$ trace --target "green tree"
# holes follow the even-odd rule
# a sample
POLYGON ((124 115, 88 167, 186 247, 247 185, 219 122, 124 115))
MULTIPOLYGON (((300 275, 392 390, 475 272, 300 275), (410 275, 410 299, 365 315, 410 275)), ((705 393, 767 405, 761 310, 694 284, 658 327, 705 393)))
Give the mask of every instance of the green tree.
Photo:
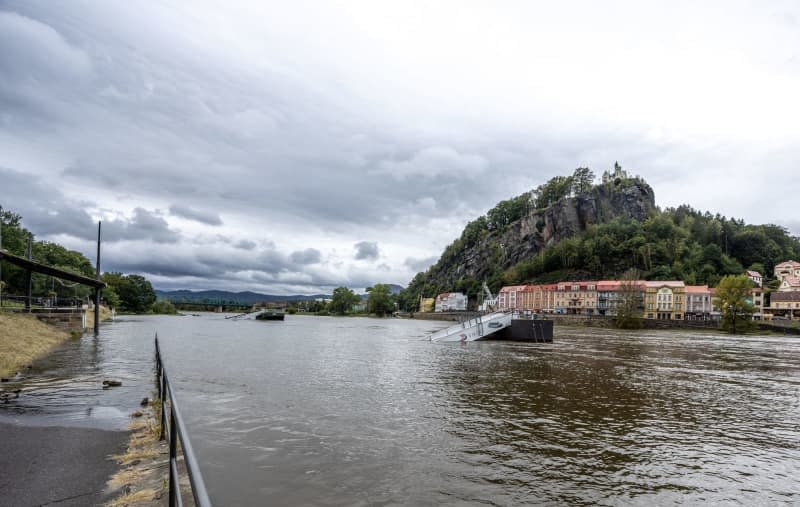
POLYGON ((143 276, 134 274, 126 275, 116 272, 102 274, 102 280, 119 296, 119 308, 125 311, 136 313, 145 313, 149 311, 152 305, 156 300, 156 295, 150 282, 143 276))
POLYGON ((178 313, 177 310, 171 301, 164 299, 157 301, 151 305, 151 311, 155 314, 174 315, 178 313))
POLYGON ((352 306, 356 304, 360 301, 360 297, 347 287, 339 287, 333 290, 332 299, 330 306, 330 310, 334 313, 342 315, 351 312, 352 306))
POLYGON ((107 285, 102 291, 101 297, 104 302, 108 307, 112 308, 116 308, 120 307, 120 300, 119 296, 113 287, 107 285))
POLYGON ((369 295, 368 297, 367 308, 369 313, 378 315, 384 317, 387 313, 391 314, 394 309, 394 303, 390 288, 385 284, 377 284, 372 287, 366 289, 369 295))
POLYGON ((595 174, 587 167, 580 167, 574 170, 572 177, 572 190, 575 195, 583 194, 588 192, 593 188, 594 184, 595 174))
POLYGON ((572 176, 557 176, 552 178, 545 183, 539 186, 533 191, 532 198, 534 205, 537 209, 545 208, 550 206, 563 198, 571 195, 573 180, 572 176))
POLYGON ((744 333, 752 327, 752 316, 754 308, 751 302, 751 283, 746 275, 729 275, 722 278, 717 289, 714 304, 722 311, 722 328, 733 334, 744 333))
POLYGON ((616 324, 619 329, 641 329, 643 320, 643 309, 644 305, 643 296, 643 289, 639 281, 641 277, 637 269, 631 269, 624 274, 621 281, 619 298, 616 310, 616 324))

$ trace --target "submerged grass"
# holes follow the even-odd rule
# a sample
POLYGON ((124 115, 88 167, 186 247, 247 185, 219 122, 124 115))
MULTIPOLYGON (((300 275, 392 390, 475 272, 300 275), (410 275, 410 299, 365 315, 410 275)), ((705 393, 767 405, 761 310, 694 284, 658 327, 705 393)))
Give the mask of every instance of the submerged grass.
POLYGON ((40 321, 33 316, 0 312, 0 376, 8 376, 20 370, 37 358, 46 354, 57 345, 70 338, 69 334, 54 327, 40 321))
POLYGON ((122 494, 106 505, 112 507, 119 507, 129 505, 151 506, 164 505, 164 479, 168 476, 169 464, 169 453, 166 441, 159 440, 160 432, 158 417, 160 413, 160 405, 158 401, 151 401, 141 411, 141 416, 133 420, 127 427, 131 432, 126 453, 111 457, 122 465, 123 469, 112 477, 108 483, 109 488, 122 494))

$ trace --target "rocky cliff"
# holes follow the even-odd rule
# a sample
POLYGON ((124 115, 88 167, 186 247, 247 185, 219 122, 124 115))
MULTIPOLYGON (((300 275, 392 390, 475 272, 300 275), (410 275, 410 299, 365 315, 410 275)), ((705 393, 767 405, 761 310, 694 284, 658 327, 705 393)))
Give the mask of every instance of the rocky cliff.
POLYGON ((639 178, 594 186, 591 191, 581 195, 562 199, 548 208, 527 210, 521 217, 500 229, 483 231, 477 240, 466 242, 464 236, 449 247, 436 264, 425 273, 420 273, 411 285, 429 285, 448 290, 456 289, 459 281, 465 279, 480 280, 489 279, 497 275, 498 266, 503 271, 539 253, 542 249, 584 232, 589 226, 606 222, 621 217, 642 221, 656 209, 653 189, 639 178))

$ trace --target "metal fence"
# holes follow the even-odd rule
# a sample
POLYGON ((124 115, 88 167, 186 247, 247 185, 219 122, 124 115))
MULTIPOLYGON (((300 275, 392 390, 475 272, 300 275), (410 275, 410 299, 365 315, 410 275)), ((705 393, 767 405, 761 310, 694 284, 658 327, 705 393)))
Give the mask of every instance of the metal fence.
POLYGON ((169 503, 170 507, 183 505, 179 483, 178 468, 178 442, 180 444, 188 477, 190 482, 195 505, 199 507, 211 507, 211 503, 195 456, 169 380, 162 361, 157 333, 155 339, 156 363, 156 378, 158 386, 158 397, 161 402, 160 419, 160 439, 168 439, 169 445, 169 503), (166 423, 169 416, 169 424, 166 423))
POLYGON ((27 296, 9 295, 3 294, 0 300, 0 307, 10 311, 25 311, 28 309, 54 309, 80 311, 86 303, 85 299, 72 297, 34 297, 28 298, 27 296))

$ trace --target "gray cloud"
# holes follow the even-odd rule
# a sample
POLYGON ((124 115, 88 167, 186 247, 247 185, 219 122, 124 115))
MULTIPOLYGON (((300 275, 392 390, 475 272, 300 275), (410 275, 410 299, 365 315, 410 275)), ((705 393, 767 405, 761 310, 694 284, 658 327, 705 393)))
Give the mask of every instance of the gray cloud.
POLYGON ((309 248, 301 251, 295 251, 290 254, 290 259, 293 263, 301 265, 305 265, 316 264, 321 262, 321 252, 318 250, 313 248, 309 248))
POLYGON ((256 248, 257 244, 254 242, 249 240, 243 239, 234 244, 235 248, 245 250, 252 250, 256 248))
POLYGON ((379 256, 379 250, 377 242, 362 241, 355 244, 356 253, 354 257, 357 260, 376 260, 379 256))
MULTIPOLYGON (((297 288, 366 283, 383 274, 404 284, 460 233, 462 226, 497 203, 584 164, 599 173, 619 159, 623 166, 652 180, 661 206, 688 204, 757 223, 777 221, 796 201, 798 145, 796 130, 798 73, 785 70, 798 53, 797 8, 732 8, 733 16, 697 35, 690 53, 660 43, 686 22, 704 14, 688 4, 655 16, 632 6, 615 37, 596 37, 593 26, 577 24, 558 6, 529 9, 519 4, 486 7, 485 16, 464 12, 464 25, 504 31, 493 50, 450 31, 447 17, 431 12, 430 29, 410 36, 402 16, 388 16, 380 9, 359 10, 365 22, 356 27, 349 13, 332 5, 317 5, 319 15, 312 18, 293 4, 262 6, 187 4, 171 0, 144 4, 93 2, 75 3, 6 0, 0 8, 0 167, 0 192, 1 205, 22 214, 26 225, 39 235, 93 240, 98 216, 104 217, 104 235, 109 244, 137 242, 171 251, 171 257, 146 265, 119 251, 128 268, 151 273, 163 284, 297 288), (690 89, 674 79, 688 68, 705 69, 722 46, 733 56, 699 77, 690 89), (614 86, 575 84, 599 68, 619 76, 614 86), (326 251, 324 264, 310 251, 282 252, 266 236, 326 251), (549 26, 560 26, 571 44, 551 44, 549 53, 533 51, 549 42, 549 26), (780 186, 751 179, 753 159, 769 169, 780 186), (193 255, 197 246, 237 260, 229 266, 193 255), (628 37, 641 41, 641 50, 658 56, 645 61, 629 51, 628 37), (380 258, 390 273, 368 262, 380 258), (225 237, 216 237, 225 214, 225 237), (186 264, 170 271, 169 259, 186 264), (216 28, 222 23, 233 28, 221 34, 216 28), (626 26, 644 27, 645 37, 626 26), (760 90, 772 89, 767 101, 760 90), (671 100, 651 101, 654 94, 671 100)), ((609 20, 602 9, 592 18, 609 20)))
POLYGON ((102 229, 102 235, 105 241, 139 240, 148 240, 158 243, 176 243, 180 238, 180 233, 170 228, 165 219, 156 213, 140 208, 135 208, 131 219, 117 219, 104 222, 102 229))
POLYGON ((209 225, 216 226, 222 225, 222 221, 218 214, 212 212, 190 208, 185 206, 177 205, 173 205, 168 209, 171 215, 195 221, 209 225))
POLYGON ((421 259, 410 257, 405 259, 404 264, 406 266, 415 272, 420 272, 426 270, 438 260, 438 256, 430 256, 432 257, 421 258, 421 259))

